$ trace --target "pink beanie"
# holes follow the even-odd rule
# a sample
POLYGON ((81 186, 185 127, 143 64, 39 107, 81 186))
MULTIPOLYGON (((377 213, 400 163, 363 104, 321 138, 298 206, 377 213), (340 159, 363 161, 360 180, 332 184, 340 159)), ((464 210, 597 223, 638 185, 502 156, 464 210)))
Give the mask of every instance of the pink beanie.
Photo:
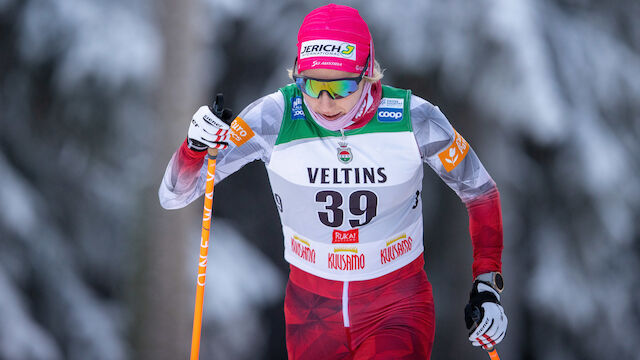
POLYGON ((298 33, 298 71, 316 68, 334 69, 354 73, 360 73, 363 69, 368 56, 370 55, 367 75, 371 76, 373 72, 374 56, 373 41, 367 25, 356 9, 342 5, 331 4, 317 8, 310 12, 304 19, 298 33))

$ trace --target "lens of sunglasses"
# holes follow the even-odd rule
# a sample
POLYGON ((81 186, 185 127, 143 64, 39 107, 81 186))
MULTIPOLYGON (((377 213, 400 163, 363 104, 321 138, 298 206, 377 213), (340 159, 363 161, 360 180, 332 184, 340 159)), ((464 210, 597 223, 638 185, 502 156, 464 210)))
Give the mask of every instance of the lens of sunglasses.
POLYGON ((312 97, 319 98, 322 91, 326 91, 334 99, 340 99, 355 93, 358 89, 358 81, 355 79, 342 79, 330 81, 323 81, 301 77, 296 78, 296 83, 300 90, 312 97))

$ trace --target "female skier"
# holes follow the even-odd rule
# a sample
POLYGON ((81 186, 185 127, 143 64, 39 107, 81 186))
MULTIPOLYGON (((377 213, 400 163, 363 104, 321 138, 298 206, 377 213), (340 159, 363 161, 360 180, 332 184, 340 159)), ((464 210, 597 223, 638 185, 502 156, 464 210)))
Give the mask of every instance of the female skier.
POLYGON ((187 138, 171 159, 159 190, 161 205, 169 209, 183 207, 203 194, 206 172, 204 161, 207 147, 220 149, 215 180, 220 181, 257 158, 265 163, 282 225, 285 259, 291 264, 285 299, 286 342, 289 359, 429 359, 434 339, 435 319, 432 290, 424 270, 421 189, 424 162, 462 199, 468 210, 473 251, 473 283, 465 315, 470 340, 474 346, 492 347, 504 338, 508 322, 499 300, 502 289, 501 254, 503 248, 501 211, 497 187, 465 139, 455 131, 439 108, 408 91, 382 85, 380 66, 375 60, 373 42, 367 25, 354 8, 332 4, 312 10, 305 18, 298 32, 298 51, 291 74, 293 83, 257 100, 244 109, 229 127, 204 106, 195 113, 190 122, 187 138))

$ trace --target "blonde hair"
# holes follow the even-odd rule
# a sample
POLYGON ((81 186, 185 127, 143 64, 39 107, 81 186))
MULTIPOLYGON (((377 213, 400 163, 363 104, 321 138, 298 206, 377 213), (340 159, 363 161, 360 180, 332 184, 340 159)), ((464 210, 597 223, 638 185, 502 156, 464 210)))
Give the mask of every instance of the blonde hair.
MULTIPOLYGON (((374 60, 374 68, 373 75, 371 76, 366 76, 366 74, 363 78, 365 81, 373 83, 377 82, 383 78, 384 74, 384 69, 381 68, 381 66, 377 60, 374 60)), ((287 70, 289 78, 293 81, 294 69, 292 68, 287 69, 287 70)))

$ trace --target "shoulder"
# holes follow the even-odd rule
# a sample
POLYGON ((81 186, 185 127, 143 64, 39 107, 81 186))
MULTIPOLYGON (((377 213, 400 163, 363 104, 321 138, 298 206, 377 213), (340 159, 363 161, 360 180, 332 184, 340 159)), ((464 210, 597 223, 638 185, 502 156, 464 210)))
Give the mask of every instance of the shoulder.
POLYGON ((452 136, 453 136, 454 132, 453 128, 447 118, 438 106, 434 105, 428 101, 416 95, 412 95, 410 109, 413 123, 417 126, 436 126, 452 136))
POLYGON ((440 151, 454 140, 455 136, 455 131, 447 118, 440 109, 439 107, 416 95, 412 95, 410 108, 412 124, 416 138, 425 156, 431 156, 440 151))
POLYGON ((411 118, 414 125, 419 125, 422 123, 433 122, 441 125, 446 128, 449 123, 445 116, 438 107, 421 97, 413 94, 411 90, 392 87, 393 86, 384 85, 385 92, 383 96, 391 93, 397 97, 403 97, 405 96, 409 98, 409 109, 411 114, 411 118))
POLYGON ((279 91, 275 91, 256 100, 247 106, 236 116, 241 119, 245 123, 256 133, 262 135, 268 135, 276 133, 279 130, 284 112, 284 101, 283 94, 279 91))
POLYGON ((269 115, 278 113, 282 114, 284 110, 284 100, 283 95, 280 91, 276 91, 272 93, 264 96, 254 101, 244 108, 238 116, 242 117, 243 119, 251 117, 252 118, 260 117, 264 115, 269 115))
POLYGON ((450 127, 449 122, 438 106, 434 105, 428 101, 416 95, 412 95, 410 109, 412 118, 416 122, 433 122, 444 127, 450 127))

